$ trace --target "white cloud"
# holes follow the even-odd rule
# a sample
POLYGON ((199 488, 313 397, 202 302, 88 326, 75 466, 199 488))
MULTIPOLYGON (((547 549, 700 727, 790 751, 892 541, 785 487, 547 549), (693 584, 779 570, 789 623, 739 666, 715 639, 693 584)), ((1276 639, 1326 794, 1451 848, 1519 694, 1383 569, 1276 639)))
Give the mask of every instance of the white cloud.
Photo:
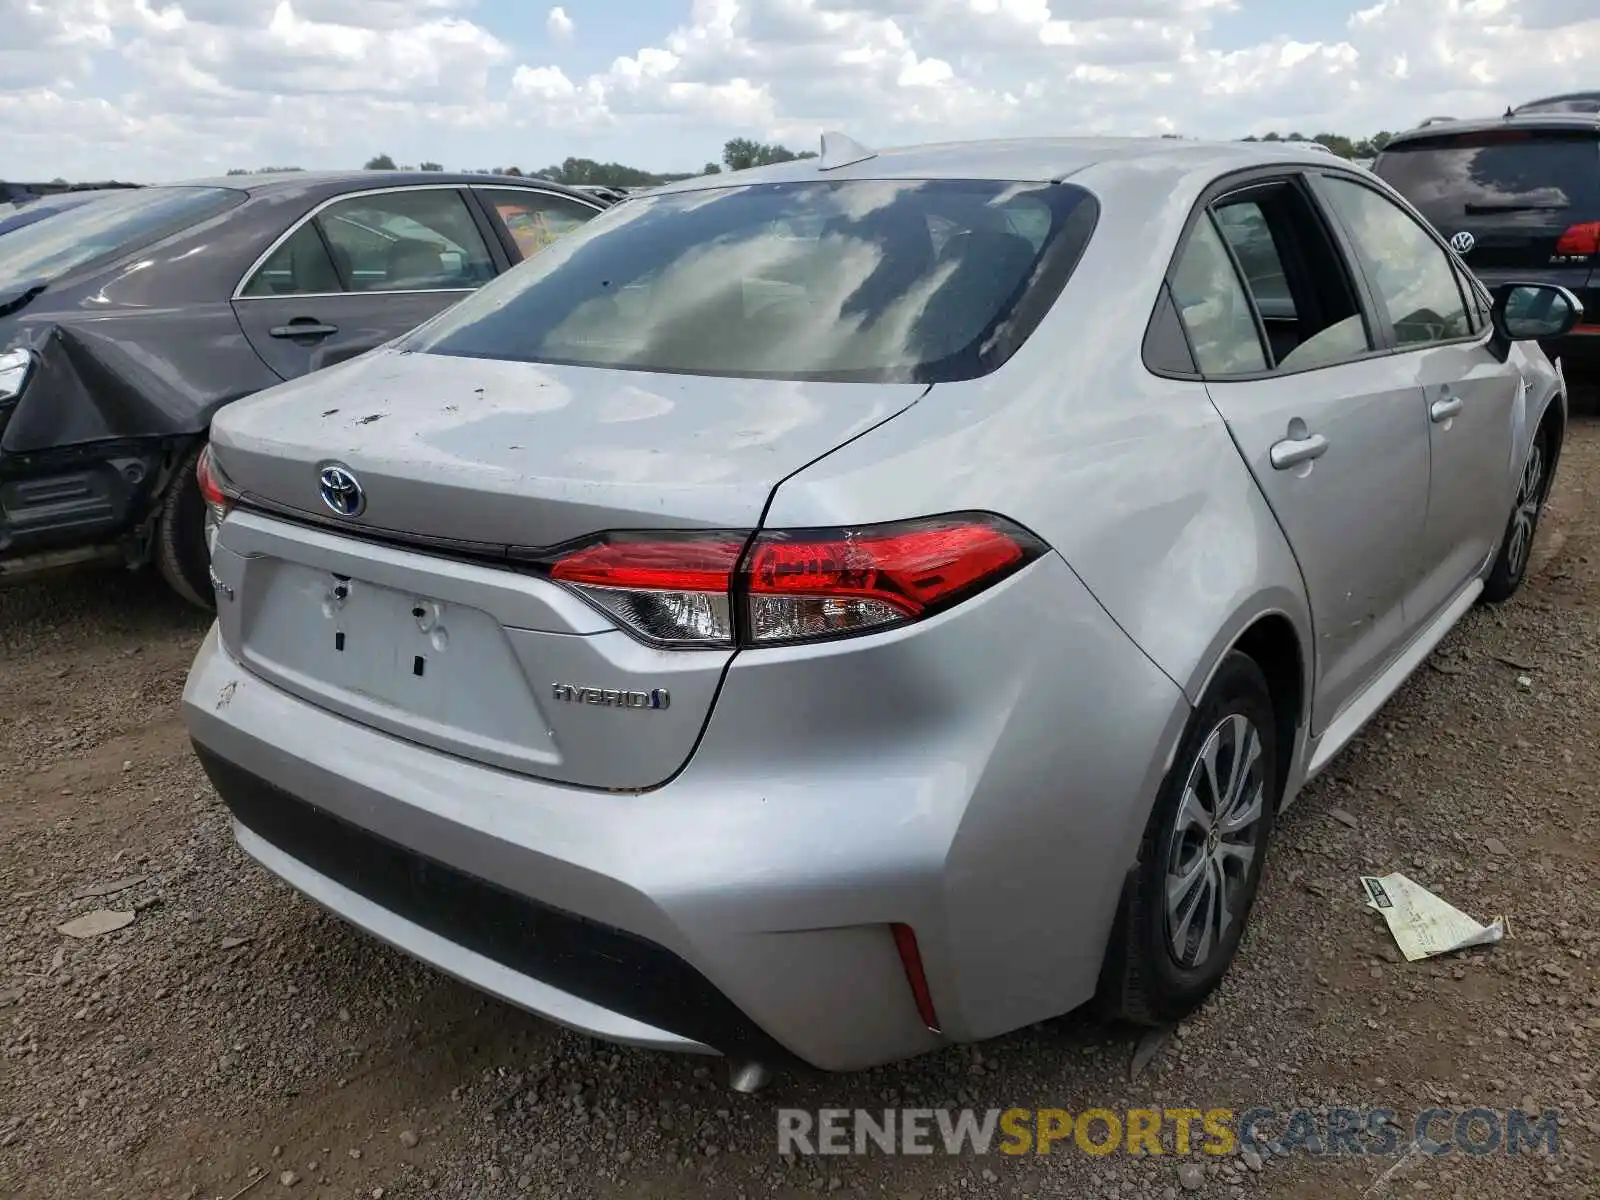
MULTIPOLYGON (((653 5, 662 23, 648 44, 613 45, 607 66, 579 70, 574 53, 536 55, 514 45, 491 0, 0 0, 0 177, 173 177, 269 163, 352 166, 383 150, 406 162, 430 157, 458 166, 543 163, 575 153, 684 170, 715 156, 727 137, 752 136, 811 147, 822 128, 843 128, 870 144, 1016 134, 1178 133, 1230 137, 1270 130, 1362 133, 1405 126, 1433 113, 1496 113, 1514 101, 1593 84, 1591 64, 1600 58, 1600 11, 1591 0, 1349 0, 1338 34, 1313 36, 1302 7, 1252 4, 1249 20, 1272 31, 1241 39, 1242 17, 1216 22, 1242 0, 674 0, 653 5)), ((546 30, 560 42, 574 33, 567 8, 548 9, 546 30)), ((594 51, 605 31, 585 28, 585 49, 594 51)))

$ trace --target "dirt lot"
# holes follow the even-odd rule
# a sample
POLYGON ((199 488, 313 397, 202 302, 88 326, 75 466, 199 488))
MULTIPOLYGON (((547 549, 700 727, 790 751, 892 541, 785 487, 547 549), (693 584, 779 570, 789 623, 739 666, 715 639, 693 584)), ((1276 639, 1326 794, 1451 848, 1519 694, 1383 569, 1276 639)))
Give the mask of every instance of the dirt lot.
POLYGON ((1593 781, 1600 754, 1600 423, 1573 429, 1527 591, 1502 612, 1475 611, 1362 738, 1284 819, 1243 958, 1219 996, 1130 1079, 1137 1036, 1074 1016, 984 1045, 854 1077, 784 1076, 756 1098, 727 1093, 715 1063, 616 1049, 556 1030, 397 956, 300 901, 234 849, 223 813, 190 755, 174 705, 202 625, 149 581, 99 577, 0 593, 0 1193, 25 1197, 719 1197, 812 1195, 1157 1197, 1600 1196, 1600 825, 1593 781), (1069 1146, 1047 1156, 778 1158, 777 1107, 1291 1107, 1393 1108, 1407 1140, 1412 1116, 1428 1107, 1560 1108, 1559 1154, 1334 1157, 1305 1154, 1205 1161, 1198 1179, 1173 1157, 1092 1157, 1069 1146), (1505 912, 1513 935, 1499 947, 1420 965, 1400 962, 1377 915, 1364 908, 1355 877, 1401 869, 1482 919, 1505 912), (87 942, 58 935, 56 925, 97 906, 134 912, 132 925, 87 942))

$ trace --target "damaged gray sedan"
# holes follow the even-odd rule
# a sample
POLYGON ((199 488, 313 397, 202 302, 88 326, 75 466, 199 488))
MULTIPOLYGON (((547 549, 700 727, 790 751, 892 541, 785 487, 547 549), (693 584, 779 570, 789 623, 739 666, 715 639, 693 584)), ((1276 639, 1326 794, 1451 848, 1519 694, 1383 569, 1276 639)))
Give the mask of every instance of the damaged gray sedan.
POLYGON ((193 471, 213 414, 228 402, 375 348, 411 329, 602 210, 604 203, 571 189, 535 180, 478 175, 365 171, 246 176, 115 193, 11 233, 0 246, 0 581, 93 563, 139 567, 154 563, 175 591, 198 606, 212 607, 204 511, 193 471))

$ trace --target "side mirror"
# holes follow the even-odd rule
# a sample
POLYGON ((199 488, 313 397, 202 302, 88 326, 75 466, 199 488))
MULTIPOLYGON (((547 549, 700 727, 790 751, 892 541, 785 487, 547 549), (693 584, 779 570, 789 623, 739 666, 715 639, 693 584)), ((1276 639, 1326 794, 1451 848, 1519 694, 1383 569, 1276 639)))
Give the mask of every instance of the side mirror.
POLYGON ((1507 283, 1495 288, 1493 294, 1492 322, 1497 336, 1506 343, 1525 340, 1547 340, 1561 337, 1571 332, 1583 317, 1583 305, 1573 293, 1564 287, 1540 283, 1507 283))

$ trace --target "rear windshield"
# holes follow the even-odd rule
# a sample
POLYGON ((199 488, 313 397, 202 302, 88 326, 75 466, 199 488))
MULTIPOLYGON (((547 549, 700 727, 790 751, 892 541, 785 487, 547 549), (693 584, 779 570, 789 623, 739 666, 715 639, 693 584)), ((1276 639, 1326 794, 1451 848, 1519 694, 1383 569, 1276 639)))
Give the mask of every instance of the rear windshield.
POLYGON ((110 193, 9 232, 0 244, 0 292, 24 286, 50 282, 92 262, 118 254, 195 223, 244 199, 244 193, 224 188, 180 187, 161 188, 151 187, 110 193))
POLYGON ((1463 217, 1548 213, 1553 215, 1576 209, 1586 219, 1600 219, 1600 139, 1588 132, 1496 130, 1407 141, 1380 154, 1374 169, 1434 223, 1452 223, 1463 217))
POLYGON ((931 382, 975 377, 993 370, 1021 345, 1060 290, 1092 233, 1098 207, 1090 194, 1072 185, 938 180, 860 180, 752 185, 633 198, 596 218, 418 330, 403 348, 438 354, 638 370, 796 380, 931 382))

